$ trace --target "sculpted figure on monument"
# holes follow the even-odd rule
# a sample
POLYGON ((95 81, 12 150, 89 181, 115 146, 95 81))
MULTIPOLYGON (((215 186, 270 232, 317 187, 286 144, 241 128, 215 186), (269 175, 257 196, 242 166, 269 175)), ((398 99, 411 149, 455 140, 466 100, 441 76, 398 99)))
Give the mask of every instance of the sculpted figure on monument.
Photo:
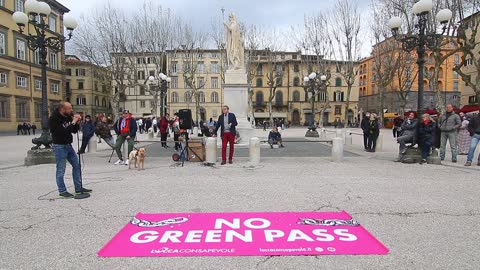
POLYGON ((235 15, 232 12, 229 17, 229 23, 224 23, 226 30, 226 45, 228 65, 228 70, 237 70, 244 69, 244 42, 243 35, 240 30, 240 26, 235 15))

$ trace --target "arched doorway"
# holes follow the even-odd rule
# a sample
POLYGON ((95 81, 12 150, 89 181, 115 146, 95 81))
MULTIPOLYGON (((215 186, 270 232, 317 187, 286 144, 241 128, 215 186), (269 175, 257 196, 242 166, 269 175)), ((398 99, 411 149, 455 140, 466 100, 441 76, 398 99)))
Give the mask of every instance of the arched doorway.
POLYGON ((300 125, 300 113, 296 108, 292 113, 292 125, 300 125))

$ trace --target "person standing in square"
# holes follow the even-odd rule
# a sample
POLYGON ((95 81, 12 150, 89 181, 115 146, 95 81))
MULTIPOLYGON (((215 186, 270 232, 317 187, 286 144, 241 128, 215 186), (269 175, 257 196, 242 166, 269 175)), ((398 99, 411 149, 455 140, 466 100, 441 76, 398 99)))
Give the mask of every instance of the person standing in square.
POLYGON ((226 154, 227 142, 230 146, 229 157, 229 164, 233 164, 234 145, 236 133, 236 127, 238 124, 236 119, 235 114, 229 112, 229 107, 226 105, 224 105, 222 110, 223 114, 219 116, 214 132, 215 137, 219 129, 221 129, 222 147, 222 160, 221 165, 226 165, 226 154))

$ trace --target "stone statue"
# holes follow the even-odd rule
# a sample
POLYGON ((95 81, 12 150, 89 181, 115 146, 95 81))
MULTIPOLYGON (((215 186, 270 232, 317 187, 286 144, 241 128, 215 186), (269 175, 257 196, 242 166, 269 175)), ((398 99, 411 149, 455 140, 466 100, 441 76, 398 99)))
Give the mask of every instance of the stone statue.
POLYGON ((224 23, 226 30, 226 46, 228 65, 228 70, 240 70, 245 69, 244 48, 244 42, 243 35, 240 30, 240 25, 238 24, 236 16, 232 12, 229 17, 229 23, 224 23))

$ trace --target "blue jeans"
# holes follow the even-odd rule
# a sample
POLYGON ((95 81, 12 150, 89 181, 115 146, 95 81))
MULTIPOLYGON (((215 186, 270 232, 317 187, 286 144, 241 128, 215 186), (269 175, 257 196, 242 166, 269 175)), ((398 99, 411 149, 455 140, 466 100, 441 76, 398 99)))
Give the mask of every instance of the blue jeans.
POLYGON ((430 139, 424 139, 422 147, 422 160, 427 160, 428 157, 432 146, 432 140, 430 139))
MULTIPOLYGON (((473 161, 474 154, 477 146, 480 142, 480 134, 474 134, 474 136, 472 136, 471 143, 467 159, 469 161, 473 161)), ((480 163, 480 152, 479 154, 478 160, 480 163)))
POLYGON ((62 193, 67 191, 64 181, 64 177, 66 166, 67 160, 71 164, 73 168, 72 170, 74 186, 75 186, 75 191, 78 192, 81 190, 80 167, 79 161, 76 153, 71 144, 65 145, 53 144, 53 150, 55 155, 56 163, 56 181, 59 193, 62 193))

